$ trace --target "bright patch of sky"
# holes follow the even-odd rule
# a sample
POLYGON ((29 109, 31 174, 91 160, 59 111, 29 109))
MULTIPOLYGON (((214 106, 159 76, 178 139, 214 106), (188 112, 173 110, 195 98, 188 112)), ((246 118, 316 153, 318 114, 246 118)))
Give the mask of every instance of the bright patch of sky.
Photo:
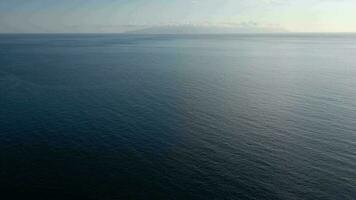
POLYGON ((168 25, 178 25, 231 26, 250 25, 268 27, 279 27, 294 32, 356 32, 356 0, 62 0, 58 1, 52 0, 0 0, 0 32, 120 32, 135 29, 142 27, 168 25))

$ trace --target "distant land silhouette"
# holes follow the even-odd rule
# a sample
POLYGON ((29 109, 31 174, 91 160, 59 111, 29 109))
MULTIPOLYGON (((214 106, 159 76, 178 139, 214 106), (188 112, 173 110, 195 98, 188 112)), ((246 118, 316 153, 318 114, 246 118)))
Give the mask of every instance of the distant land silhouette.
POLYGON ((276 27, 270 27, 248 26, 205 26, 183 25, 176 25, 178 26, 170 25, 160 26, 150 27, 132 31, 128 31, 124 33, 137 34, 224 34, 247 33, 282 33, 289 32, 284 29, 276 27))

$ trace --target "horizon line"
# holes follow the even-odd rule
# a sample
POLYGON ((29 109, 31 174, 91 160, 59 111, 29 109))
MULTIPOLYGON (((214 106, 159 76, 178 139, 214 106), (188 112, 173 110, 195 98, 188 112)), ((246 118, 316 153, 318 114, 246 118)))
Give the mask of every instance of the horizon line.
POLYGON ((241 34, 239 35, 258 34, 356 34, 356 30, 355 32, 303 32, 297 32, 287 31, 285 32, 246 32, 226 33, 143 33, 121 32, 0 32, 0 35, 21 34, 113 34, 132 35, 234 35, 241 34))

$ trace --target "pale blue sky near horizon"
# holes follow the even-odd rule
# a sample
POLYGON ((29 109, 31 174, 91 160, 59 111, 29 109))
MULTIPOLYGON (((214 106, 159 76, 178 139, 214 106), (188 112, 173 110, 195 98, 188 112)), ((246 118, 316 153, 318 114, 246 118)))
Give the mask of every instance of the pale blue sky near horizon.
POLYGON ((0 32, 4 33, 9 32, 19 33, 38 32, 121 32, 142 27, 169 25, 179 26, 183 25, 206 26, 249 26, 281 28, 293 32, 356 32, 356 0, 350 0, 235 0, 63 0, 59 1, 49 0, 0 0, 0 32))

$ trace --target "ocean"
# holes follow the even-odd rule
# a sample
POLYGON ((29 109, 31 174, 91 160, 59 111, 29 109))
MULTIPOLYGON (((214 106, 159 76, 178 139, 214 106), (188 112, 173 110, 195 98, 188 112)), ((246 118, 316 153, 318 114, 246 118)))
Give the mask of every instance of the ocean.
POLYGON ((139 35, 105 34, 7 34, 0 37, 0 192, 12 199, 16 197, 44 199, 232 199, 257 200, 261 199, 286 200, 356 200, 356 34, 262 34, 212 35, 139 35))

